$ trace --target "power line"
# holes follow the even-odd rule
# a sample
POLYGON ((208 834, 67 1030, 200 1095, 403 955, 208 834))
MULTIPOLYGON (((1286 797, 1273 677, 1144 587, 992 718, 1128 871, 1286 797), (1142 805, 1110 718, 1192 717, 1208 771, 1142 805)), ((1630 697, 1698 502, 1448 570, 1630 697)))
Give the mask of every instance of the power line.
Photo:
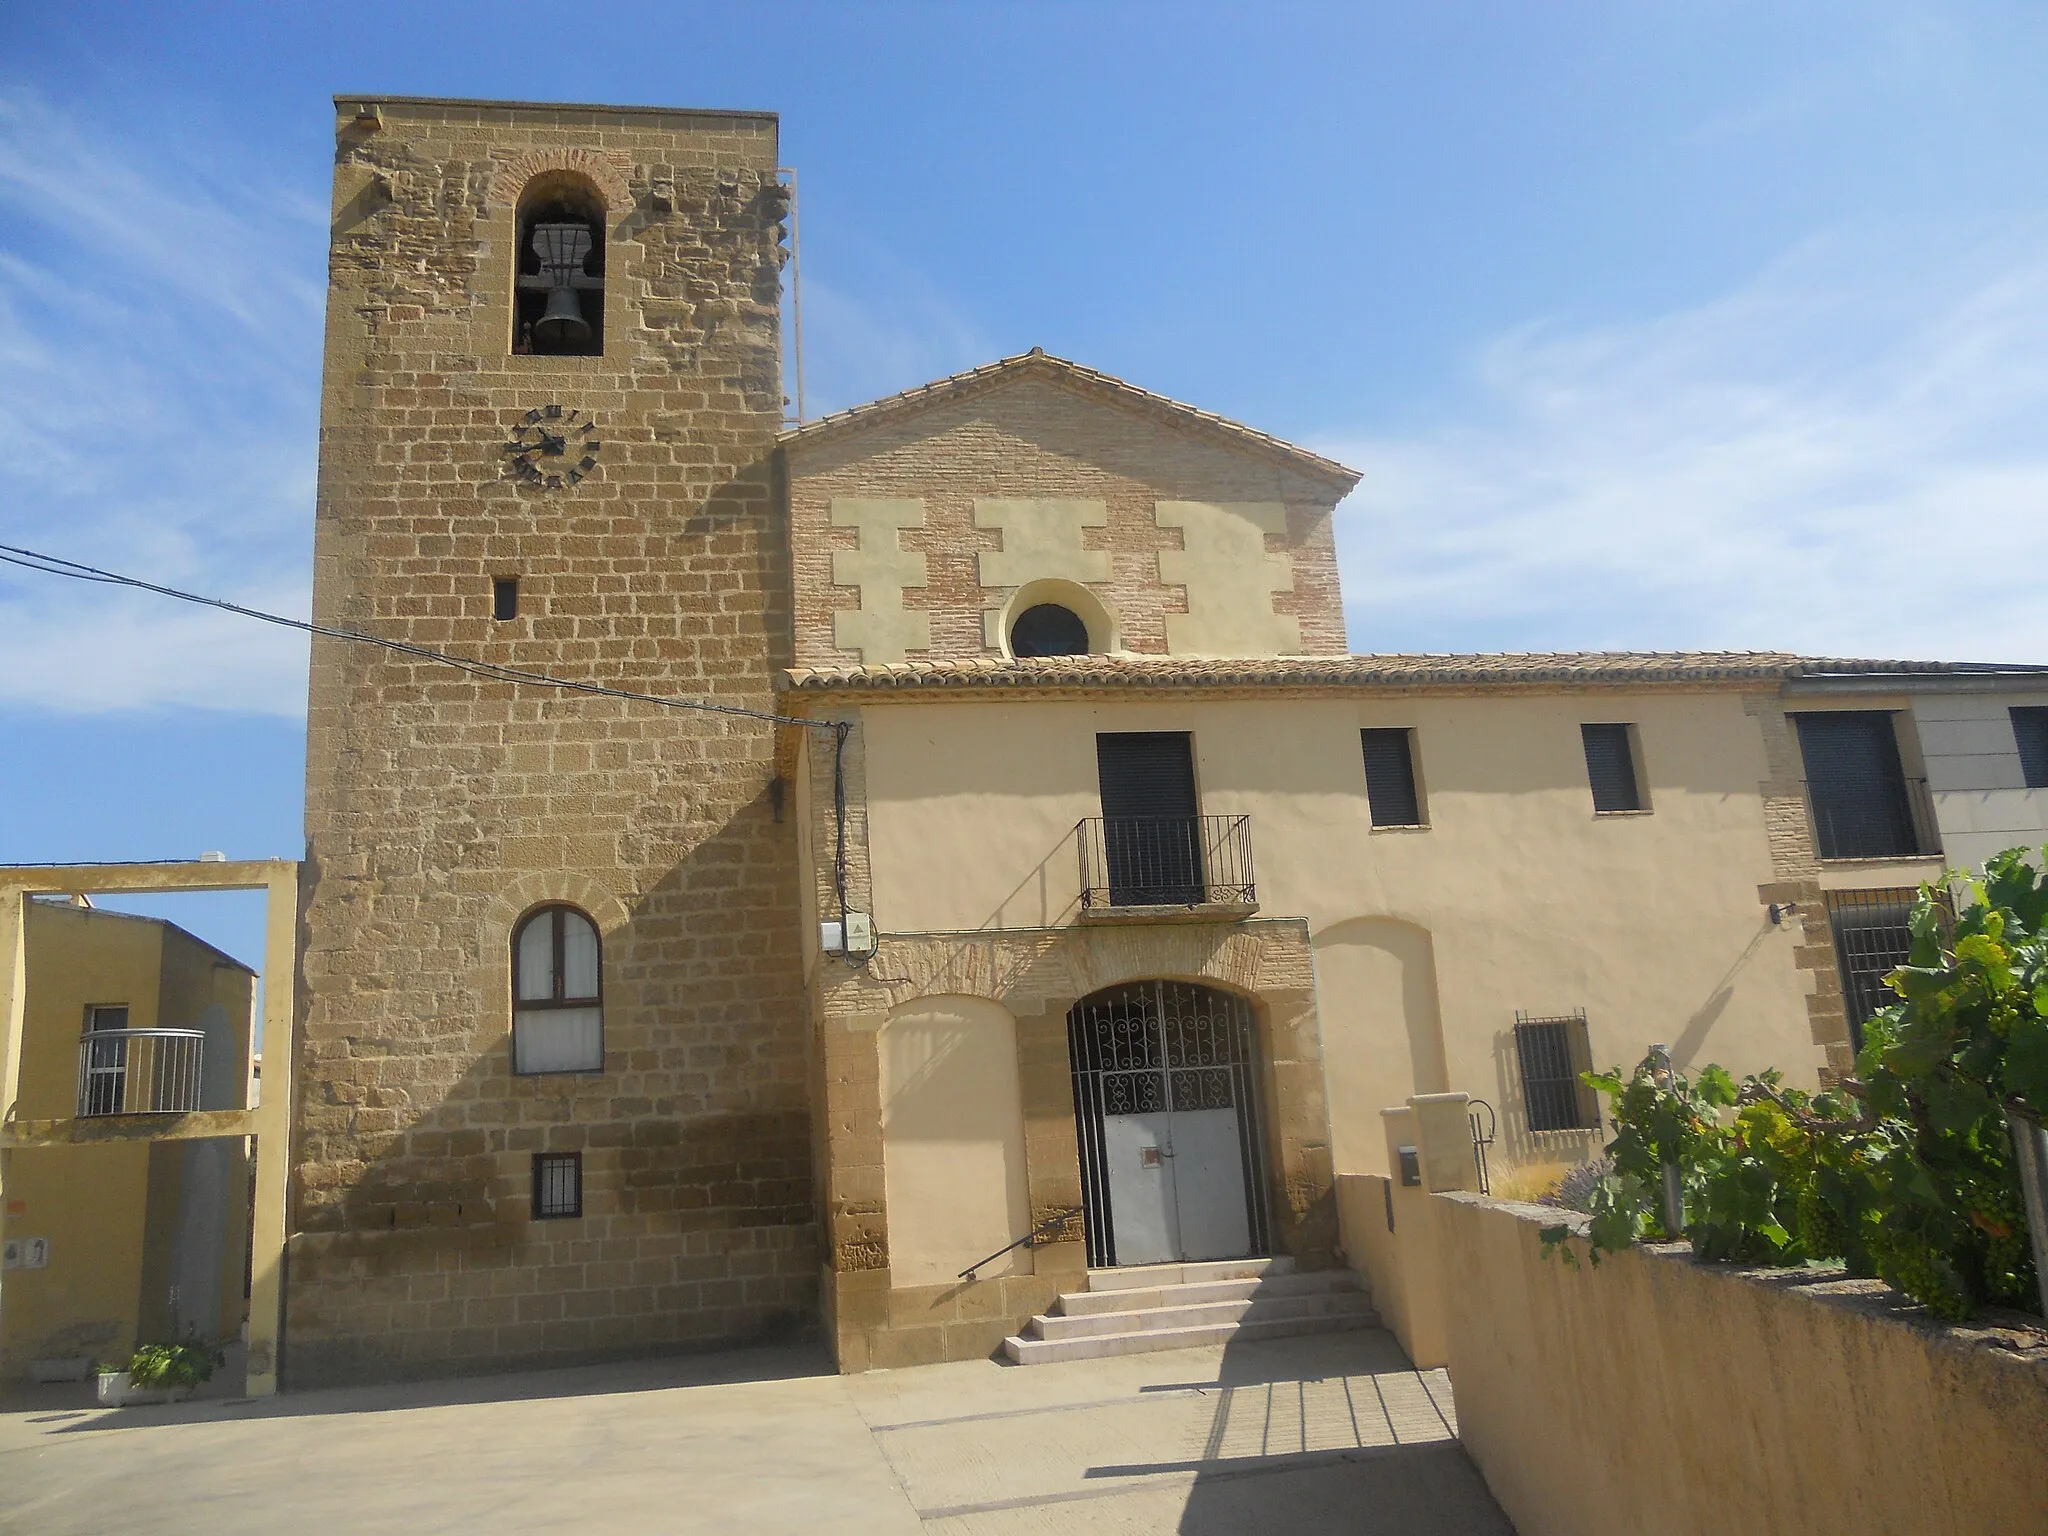
POLYGON ((839 729, 838 723, 789 716, 732 705, 640 693, 462 657, 394 639, 293 618, 111 572, 30 549, 0 544, 0 561, 36 572, 90 583, 116 585, 145 591, 312 635, 373 646, 417 659, 446 665, 492 681, 554 688, 597 696, 816 729, 839 729))

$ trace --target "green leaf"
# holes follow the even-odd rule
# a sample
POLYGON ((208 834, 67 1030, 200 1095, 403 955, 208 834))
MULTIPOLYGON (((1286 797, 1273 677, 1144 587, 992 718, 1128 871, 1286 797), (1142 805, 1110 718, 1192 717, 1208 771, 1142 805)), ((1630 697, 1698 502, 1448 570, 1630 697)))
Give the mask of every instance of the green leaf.
POLYGON ((2010 1092, 2038 1109, 2048 1110, 2048 1019, 2037 1015, 2030 1017, 2024 1016, 2016 1022, 2007 1045, 2004 1067, 2005 1085, 2010 1092))

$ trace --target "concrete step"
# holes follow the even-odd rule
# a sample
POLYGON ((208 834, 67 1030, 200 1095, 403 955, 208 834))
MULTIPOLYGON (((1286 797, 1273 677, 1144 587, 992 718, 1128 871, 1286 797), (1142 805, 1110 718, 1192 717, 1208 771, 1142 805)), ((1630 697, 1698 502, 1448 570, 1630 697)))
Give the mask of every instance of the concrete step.
POLYGON ((1283 1256, 1275 1258, 1255 1258, 1146 1265, 1088 1270, 1089 1291, 1150 1288, 1169 1285, 1240 1279, 1253 1279, 1293 1273, 1293 1258, 1283 1256))
POLYGON ((1072 1315, 1047 1314, 1034 1318, 1029 1330, 1046 1340, 1178 1331, 1216 1325, 1298 1321, 1345 1317, 1377 1321, 1366 1295, 1354 1289, 1280 1297, 1259 1296, 1254 1298, 1149 1308, 1143 1310, 1072 1315))
POLYGON ((1357 1314, 1208 1324, 1190 1327, 1053 1339, 1013 1336, 1005 1340, 1004 1349, 1009 1359, 1018 1364, 1036 1364, 1186 1348, 1264 1338, 1350 1330, 1378 1325, 1376 1315, 1368 1311, 1357 1314))
POLYGON ((1060 1296, 1053 1310, 1062 1315, 1096 1314, 1250 1299, 1358 1291, 1358 1277, 1347 1268, 1306 1272, 1284 1272, 1265 1278, 1253 1277, 1158 1286, 1067 1293, 1060 1296))

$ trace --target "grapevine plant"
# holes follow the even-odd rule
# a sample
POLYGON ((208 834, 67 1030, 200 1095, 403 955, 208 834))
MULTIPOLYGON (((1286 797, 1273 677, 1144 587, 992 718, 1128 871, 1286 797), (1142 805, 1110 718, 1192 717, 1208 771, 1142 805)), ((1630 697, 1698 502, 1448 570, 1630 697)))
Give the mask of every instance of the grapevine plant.
MULTIPOLYGON (((1593 1260, 1643 1239, 1687 1238, 1699 1258, 1785 1266, 1839 1258, 1852 1275, 1877 1276, 1947 1320, 1963 1320, 1987 1304, 2039 1310, 2039 1294, 2008 1118, 2024 1124, 2048 1111, 2048 882, 2023 849, 1990 860, 1984 878, 1922 888, 1911 913, 1909 960, 1886 979, 1899 999, 1867 1022, 1855 1078, 1817 1096, 1784 1088, 1775 1070, 1737 1081, 1713 1064, 1692 1079, 1659 1058, 1584 1079, 1608 1098, 1617 1135, 1607 1149, 1614 1168, 1593 1187, 1588 1235, 1593 1260), (1677 1166, 1685 1231, 1665 1232, 1659 1194, 1665 1165, 1677 1166)), ((1544 1229, 1545 1247, 1576 1263, 1565 1226, 1544 1229)))

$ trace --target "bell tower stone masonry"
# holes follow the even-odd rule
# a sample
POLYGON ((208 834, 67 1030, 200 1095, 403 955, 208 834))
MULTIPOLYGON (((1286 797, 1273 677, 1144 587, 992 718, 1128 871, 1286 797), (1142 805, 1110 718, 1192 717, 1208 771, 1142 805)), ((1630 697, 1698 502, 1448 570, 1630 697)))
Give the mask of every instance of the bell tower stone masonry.
MULTIPOLYGON (((772 726, 755 719, 497 681, 359 641, 321 638, 312 651, 286 1379, 294 1386, 594 1358, 765 1336, 815 1315, 818 1274, 793 828, 778 824, 772 726)), ((772 711, 774 669, 789 664, 789 577, 772 463, 783 408, 778 314, 786 203, 773 115, 345 96, 339 100, 315 556, 314 618, 324 626, 639 694, 772 711)))

